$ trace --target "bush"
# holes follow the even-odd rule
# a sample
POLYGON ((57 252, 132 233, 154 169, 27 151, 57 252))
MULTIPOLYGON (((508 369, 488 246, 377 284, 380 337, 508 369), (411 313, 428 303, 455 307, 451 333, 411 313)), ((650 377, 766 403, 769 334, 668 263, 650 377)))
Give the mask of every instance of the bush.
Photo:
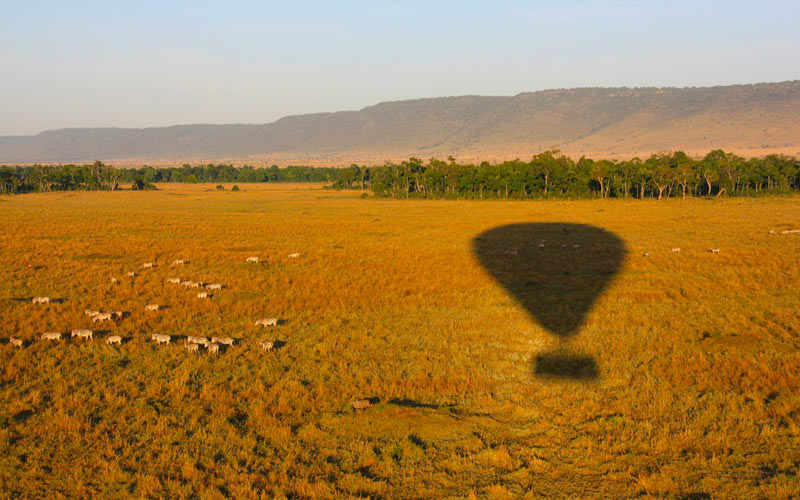
POLYGON ((184 182, 196 184, 198 181, 195 175, 193 174, 191 174, 185 178, 184 182))
POLYGON ((239 185, 233 185, 232 190, 232 191, 237 192, 240 190, 238 186, 239 185))
POLYGON ((146 181, 142 178, 136 178, 131 186, 131 190, 156 190, 157 188, 154 184, 146 181))
POLYGON ((224 186, 222 185, 217 185, 215 190, 222 191, 224 190, 224 186))

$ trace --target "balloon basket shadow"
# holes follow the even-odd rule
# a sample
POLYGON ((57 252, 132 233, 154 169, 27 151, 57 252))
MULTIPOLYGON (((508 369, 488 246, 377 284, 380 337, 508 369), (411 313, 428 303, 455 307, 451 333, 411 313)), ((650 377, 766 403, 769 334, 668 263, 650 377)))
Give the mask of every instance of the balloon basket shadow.
POLYGON ((557 352, 541 353, 536 355, 532 362, 532 371, 534 375, 545 378, 582 381, 590 381, 599 378, 599 368, 594 358, 590 356, 562 351, 557 352))

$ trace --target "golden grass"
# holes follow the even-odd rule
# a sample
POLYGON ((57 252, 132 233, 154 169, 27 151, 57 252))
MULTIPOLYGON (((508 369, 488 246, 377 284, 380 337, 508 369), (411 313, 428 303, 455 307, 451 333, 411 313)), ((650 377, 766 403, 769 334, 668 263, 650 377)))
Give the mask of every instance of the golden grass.
POLYGON ((211 185, 167 185, 157 192, 75 192, 0 197, 0 337, 19 336, 33 343, 22 350, 0 343, 0 496, 11 498, 523 498, 794 498, 800 490, 800 265, 800 237, 769 234, 769 230, 800 226, 800 199, 623 201, 406 201, 359 199, 360 193, 324 191, 318 186, 242 186, 241 193, 217 192, 211 185), (629 253, 575 336, 563 340, 541 327, 481 266, 472 251, 472 239, 488 229, 519 222, 577 223, 605 228, 624 241, 629 253), (33 340, 43 332, 93 327, 82 312, 87 308, 130 311, 130 316, 107 328, 129 340, 122 346, 106 346, 102 338, 56 344, 33 340), (536 375, 536 356, 556 352, 579 354, 597 362, 598 378, 580 381, 536 375), (178 345, 156 347, 148 338, 154 333, 241 337, 242 343, 217 357, 191 354, 178 345), (208 302, 195 299, 196 292, 164 283, 172 276, 227 285, 208 302), (287 320, 271 334, 252 323, 265 315, 287 320), (39 294, 66 300, 42 307, 16 300, 39 294), (254 341, 266 335, 286 344, 263 354, 254 341), (378 397, 378 405, 354 413, 351 400, 378 397), (144 313, 150 302, 168 306, 162 312, 144 313), (189 261, 185 267, 169 267, 176 257, 189 261), (261 257, 260 265, 243 262, 250 254, 261 257))

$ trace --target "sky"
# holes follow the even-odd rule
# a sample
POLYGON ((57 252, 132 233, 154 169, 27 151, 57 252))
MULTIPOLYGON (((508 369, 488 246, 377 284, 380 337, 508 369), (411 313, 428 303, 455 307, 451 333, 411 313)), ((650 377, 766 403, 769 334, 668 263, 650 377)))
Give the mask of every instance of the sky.
POLYGON ((629 87, 704 86, 800 80, 800 1, 697 0, 643 1, 546 0, 512 1, 285 1, 73 1, 0 0, 0 135, 27 135, 64 127, 139 127, 202 123, 268 123, 286 115, 358 109, 385 101, 457 95, 508 95, 554 88, 609 86, 629 87))

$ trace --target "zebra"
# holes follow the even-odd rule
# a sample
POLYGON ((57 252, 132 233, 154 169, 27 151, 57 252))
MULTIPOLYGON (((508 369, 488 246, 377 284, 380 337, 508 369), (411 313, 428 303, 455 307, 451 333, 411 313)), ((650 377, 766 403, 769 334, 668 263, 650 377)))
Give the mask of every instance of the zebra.
POLYGON ((71 334, 71 338, 78 337, 86 339, 93 339, 93 331, 88 329, 75 329, 77 330, 72 330, 71 334))
POLYGON ((263 318, 256 321, 255 324, 257 326, 261 326, 265 327, 270 326, 278 326, 279 322, 279 318, 263 318))

